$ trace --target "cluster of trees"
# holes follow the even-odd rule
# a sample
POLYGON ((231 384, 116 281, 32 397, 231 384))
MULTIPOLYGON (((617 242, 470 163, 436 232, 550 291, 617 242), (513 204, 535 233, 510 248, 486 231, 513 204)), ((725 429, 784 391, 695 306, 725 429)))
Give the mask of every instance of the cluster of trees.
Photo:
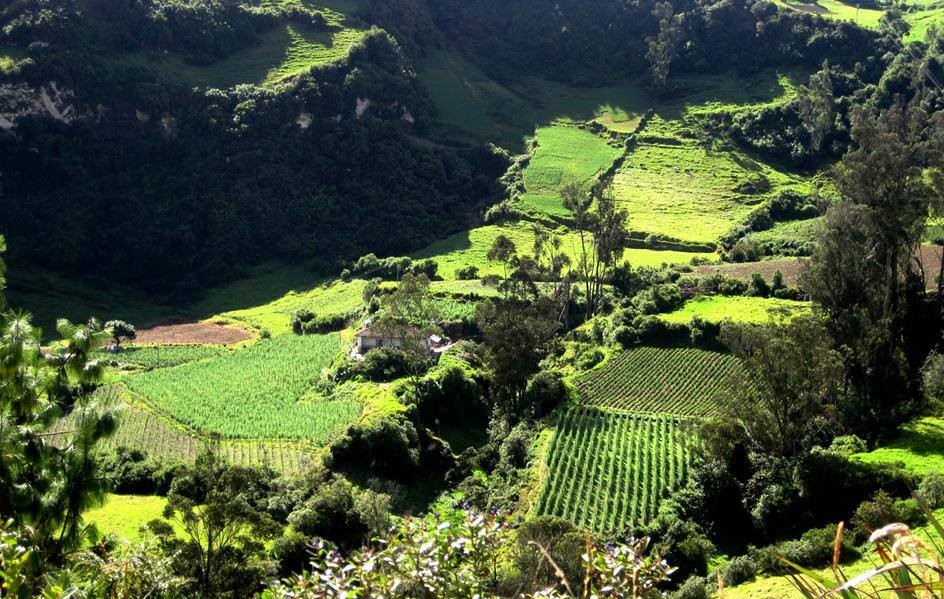
MULTIPOLYGON (((75 122, 67 125, 48 116, 22 117, 14 131, 0 135, 0 167, 4 172, 2 229, 9 232, 11 260, 68 272, 96 272, 155 292, 178 291, 172 300, 184 299, 200 289, 241 274, 245 267, 269 258, 306 262, 326 272, 335 271, 337 263, 373 251, 383 255, 400 255, 465 227, 503 193, 497 178, 506 170, 507 157, 486 147, 431 148, 411 138, 430 122, 432 107, 397 43, 385 33, 374 31, 353 48, 347 60, 327 65, 275 91, 245 85, 229 90, 197 91, 140 67, 115 63, 80 35, 86 23, 77 17, 36 9, 47 21, 78 36, 29 47, 30 65, 6 79, 36 87, 52 81, 69 90, 75 122), (358 118, 357 99, 370 99, 371 107, 358 118), (51 245, 60 248, 54 253, 43 250, 51 245)), ((241 3, 167 3, 173 9, 202 11, 241 3)), ((227 9, 204 25, 213 30, 232 26, 227 9)), ((22 45, 51 39, 33 29, 22 42, 4 36, 3 42, 22 45)), ((113 29, 137 37, 138 30, 125 23, 113 29)), ((185 26, 169 16, 162 24, 175 28, 185 26)))

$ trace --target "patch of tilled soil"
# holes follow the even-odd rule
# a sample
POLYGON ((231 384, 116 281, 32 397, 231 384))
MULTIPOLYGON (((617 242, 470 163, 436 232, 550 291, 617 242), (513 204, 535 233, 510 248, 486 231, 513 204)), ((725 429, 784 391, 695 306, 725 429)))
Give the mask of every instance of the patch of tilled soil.
POLYGON ((178 324, 159 325, 148 329, 138 331, 135 342, 141 344, 211 344, 228 345, 238 343, 252 338, 251 334, 238 328, 212 323, 184 323, 178 324))

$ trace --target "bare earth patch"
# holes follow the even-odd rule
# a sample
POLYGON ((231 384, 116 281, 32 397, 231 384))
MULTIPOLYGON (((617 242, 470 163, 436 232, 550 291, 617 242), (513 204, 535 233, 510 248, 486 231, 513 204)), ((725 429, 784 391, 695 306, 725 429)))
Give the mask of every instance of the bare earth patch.
POLYGON ((238 343, 252 338, 251 334, 238 328, 212 323, 182 323, 156 326, 148 329, 138 331, 135 343, 144 344, 211 344, 228 345, 238 343))
POLYGON ((768 283, 772 281, 773 275, 779 270, 783 276, 784 283, 789 286, 797 285, 798 278, 807 259, 801 258, 783 258, 766 261, 699 266, 696 271, 699 276, 707 276, 718 272, 723 275, 743 280, 749 280, 753 274, 760 273, 768 283))

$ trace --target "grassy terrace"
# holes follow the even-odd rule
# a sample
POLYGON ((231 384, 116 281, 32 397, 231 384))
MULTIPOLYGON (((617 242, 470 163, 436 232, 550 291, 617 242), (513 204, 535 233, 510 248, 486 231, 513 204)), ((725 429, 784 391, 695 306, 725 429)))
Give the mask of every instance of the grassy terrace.
POLYGON ((720 322, 726 319, 736 322, 758 324, 766 323, 781 315, 788 318, 808 312, 810 308, 810 303, 776 299, 736 296, 701 296, 688 301, 677 311, 660 315, 660 318, 669 323, 687 324, 696 316, 708 322, 720 322))
POLYGON ((622 152, 595 134, 572 126, 556 125, 539 129, 536 135, 538 145, 524 173, 524 181, 527 192, 522 199, 524 207, 537 211, 562 216, 567 216, 560 197, 561 190, 568 182, 575 182, 588 187, 597 181, 598 175, 607 170, 622 152))

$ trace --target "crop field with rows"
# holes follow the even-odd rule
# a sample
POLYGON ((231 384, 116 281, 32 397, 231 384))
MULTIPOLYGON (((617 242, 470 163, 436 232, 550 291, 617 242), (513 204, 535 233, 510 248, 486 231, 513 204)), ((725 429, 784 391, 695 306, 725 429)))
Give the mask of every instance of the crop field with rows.
POLYGON ((300 337, 293 335, 282 335, 258 343, 248 348, 215 358, 128 377, 128 386, 163 413, 188 427, 230 438, 255 439, 303 439, 316 442, 325 440, 358 417, 361 407, 358 402, 347 399, 331 399, 306 396, 320 376, 321 372, 342 349, 340 338, 334 335, 300 337))
MULTIPOLYGON (((300 470, 309 460, 312 450, 300 444, 275 441, 225 441, 189 433, 165 418, 134 405, 123 403, 120 410, 117 431, 111 436, 100 443, 104 448, 111 449, 122 447, 140 451, 151 457, 171 461, 191 462, 202 452, 208 449, 232 463, 240 465, 266 465, 280 472, 292 472, 300 470)), ((107 396, 111 402, 121 402, 122 395, 126 394, 121 385, 113 385, 100 389, 98 393, 107 396)), ((57 423, 56 431, 66 431, 72 429, 74 416, 70 415, 57 423)))
POLYGON ((673 416, 658 416, 608 412, 587 408, 573 408, 563 413, 549 453, 548 474, 536 508, 538 514, 562 517, 577 525, 599 532, 613 532, 622 529, 626 524, 646 520, 654 516, 661 500, 669 491, 683 483, 689 459, 689 449, 681 418, 673 416))
POLYGON ((224 350, 220 346, 212 345, 154 345, 152 346, 134 346, 124 347, 120 353, 102 353, 101 358, 106 360, 147 369, 167 368, 198 360, 219 356, 224 350))
POLYGON ((583 404, 636 412, 673 414, 687 416, 709 416, 715 411, 715 400, 733 380, 740 367, 738 359, 731 355, 691 348, 669 348, 642 347, 626 351, 576 381, 583 404))

